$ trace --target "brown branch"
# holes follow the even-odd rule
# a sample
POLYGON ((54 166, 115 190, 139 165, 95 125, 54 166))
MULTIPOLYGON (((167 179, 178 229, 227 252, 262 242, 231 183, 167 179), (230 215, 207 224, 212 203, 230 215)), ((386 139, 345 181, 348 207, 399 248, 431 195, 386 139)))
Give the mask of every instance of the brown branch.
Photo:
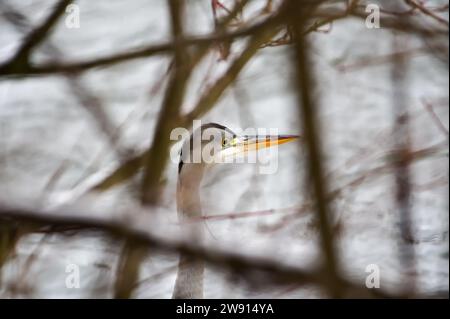
MULTIPOLYGON (((173 72, 168 84, 161 111, 155 128, 153 140, 149 155, 146 160, 141 193, 143 205, 151 205, 156 204, 160 195, 160 180, 167 164, 170 142, 169 136, 172 129, 176 127, 179 122, 180 110, 189 78, 192 70, 189 66, 189 57, 186 48, 182 45, 178 45, 174 51, 173 72)), ((172 22, 172 33, 175 43, 182 43, 184 37, 182 28, 183 22, 183 4, 178 0, 170 0, 169 5, 172 22)))
POLYGON ((336 65, 337 70, 341 72, 345 72, 358 70, 362 68, 368 67, 375 66, 387 63, 394 63, 399 57, 404 58, 411 58, 425 54, 429 52, 430 48, 424 47, 419 47, 419 48, 404 50, 383 55, 377 56, 372 56, 364 57, 360 58, 355 61, 348 64, 344 64, 336 65))
POLYGON ((228 69, 223 76, 218 79, 200 99, 192 111, 184 116, 183 122, 187 125, 194 120, 199 118, 211 109, 219 99, 228 86, 235 80, 245 66, 265 42, 269 41, 273 36, 277 34, 281 27, 276 20, 271 20, 272 24, 268 24, 263 28, 262 28, 257 31, 248 45, 236 60, 232 64, 228 69))
MULTIPOLYGON (((145 246, 169 253, 183 253, 204 260, 210 264, 228 271, 251 284, 260 285, 261 278, 264 278, 264 284, 279 284, 283 285, 298 284, 311 284, 326 285, 325 278, 321 270, 309 271, 286 265, 271 259, 251 257, 215 249, 207 249, 180 241, 165 239, 151 233, 124 226, 123 221, 109 221, 104 219, 80 217, 81 216, 98 216, 94 211, 87 215, 86 212, 70 215, 47 211, 30 210, 25 208, 12 207, 0 204, 0 226, 4 223, 26 225, 32 231, 51 226, 48 231, 53 232, 70 228, 80 230, 97 230, 103 232, 110 237, 130 240, 140 245, 145 246)), ((353 283, 342 279, 342 286, 354 297, 368 296, 380 298, 402 298, 402 295, 394 295, 380 289, 366 289, 363 283, 353 283)))
POLYGON ((449 22, 443 18, 434 13, 433 11, 427 8, 423 5, 414 0, 405 0, 405 3, 415 9, 417 9, 426 15, 432 18, 436 21, 442 24, 448 28, 449 26, 449 22))
MULTIPOLYGON (((393 90, 392 103, 393 117, 393 134, 394 150, 396 159, 393 163, 395 182, 395 203, 399 213, 399 219, 400 233, 402 237, 399 246, 399 250, 400 260, 405 273, 410 275, 405 275, 404 280, 404 293, 414 295, 416 288, 416 264, 415 249, 411 244, 413 241, 413 216, 411 200, 411 185, 410 152, 411 146, 410 119, 408 107, 408 90, 407 75, 408 66, 407 61, 403 56, 398 56, 392 65, 391 78, 393 90)), ((393 33, 392 38, 392 44, 394 51, 405 45, 401 40, 397 33, 393 33)))
POLYGON ((114 286, 114 298, 119 299, 127 299, 131 297, 134 290, 139 279, 139 270, 148 248, 140 242, 127 238, 124 241, 118 264, 114 286))
MULTIPOLYGON (((153 140, 149 155, 145 164, 145 170, 142 182, 141 197, 143 205, 156 204, 160 194, 159 193, 160 179, 163 174, 166 165, 169 146, 169 141, 168 137, 179 117, 179 110, 182 104, 186 88, 191 71, 188 60, 189 57, 184 46, 178 45, 174 51, 174 58, 172 63, 171 74, 163 103, 156 126, 153 140)), ((120 258, 118 273, 115 288, 115 298, 129 298, 132 294, 138 278, 139 269, 145 255, 145 247, 131 240, 126 240, 120 258)), ((184 8, 182 0, 168 0, 172 29, 172 35, 175 43, 181 43, 184 36, 183 33, 183 22, 184 8)))
MULTIPOLYGON (((380 16, 380 24, 383 28, 387 28, 405 33, 413 34, 418 35, 424 37, 441 37, 443 38, 448 37, 448 28, 444 29, 440 28, 435 28, 431 29, 418 23, 417 19, 413 19, 413 18, 407 15, 402 15, 398 16, 389 14, 385 14, 380 16)), ((366 20, 368 14, 364 11, 365 5, 361 5, 363 6, 358 6, 349 11, 349 14, 355 17, 366 20)))
POLYGON ((430 114, 430 116, 433 121, 441 132, 448 138, 449 136, 449 131, 445 126, 437 115, 433 108, 433 105, 424 100, 422 102, 428 114, 430 114))
POLYGON ((246 37, 252 35, 258 30, 273 22, 271 18, 264 21, 248 27, 243 28, 230 32, 220 31, 208 36, 201 36, 187 37, 177 42, 172 41, 155 45, 151 45, 141 48, 128 51, 129 52, 118 53, 88 61, 80 62, 70 62, 62 64, 55 63, 35 66, 31 65, 22 65, 15 68, 11 68, 9 63, 0 66, 0 75, 7 76, 21 77, 29 75, 47 75, 52 74, 81 72, 92 68, 109 66, 115 64, 121 63, 135 59, 137 59, 173 52, 178 45, 187 47, 190 46, 208 46, 214 43, 225 41, 240 37, 246 37))
POLYGON ((287 208, 271 209, 257 211, 239 212, 224 213, 226 214, 205 215, 201 216, 191 219, 187 220, 187 222, 198 222, 204 220, 208 220, 208 221, 212 220, 216 221, 227 220, 231 220, 243 218, 254 217, 264 216, 278 214, 282 212, 287 212, 298 211, 298 207, 285 207, 287 208))
POLYGON ((25 38, 22 44, 12 58, 7 62, 6 69, 10 72, 14 73, 17 69, 26 68, 30 65, 30 55, 33 50, 43 41, 44 41, 50 31, 59 19, 64 12, 66 7, 72 0, 60 0, 58 4, 54 7, 51 13, 43 23, 29 33, 25 38))
POLYGON ((315 82, 309 54, 309 50, 310 46, 304 34, 307 18, 315 8, 311 1, 302 2, 295 0, 291 0, 291 21, 294 32, 295 40, 295 59, 297 79, 297 91, 300 120, 303 130, 305 145, 308 152, 308 158, 306 166, 306 170, 310 175, 314 197, 314 203, 318 218, 320 229, 322 254, 323 254, 327 280, 327 288, 332 297, 342 297, 342 289, 339 274, 335 245, 329 219, 330 213, 327 196, 327 182, 324 177, 322 161, 320 131, 319 121, 317 116, 317 112, 318 105, 315 101, 313 94, 315 90, 315 82))

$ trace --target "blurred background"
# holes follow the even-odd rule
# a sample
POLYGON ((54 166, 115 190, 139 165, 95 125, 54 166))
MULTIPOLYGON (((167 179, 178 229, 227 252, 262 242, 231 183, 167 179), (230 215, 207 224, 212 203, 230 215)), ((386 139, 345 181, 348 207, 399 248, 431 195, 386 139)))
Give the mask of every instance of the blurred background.
POLYGON ((187 252, 207 261, 204 285, 205 298, 442 297, 448 298, 449 281, 448 206, 449 81, 448 74, 448 1, 433 0, 381 1, 196 0, 68 1, 44 0, 0 1, 0 297, 11 298, 171 298, 177 271, 179 252, 187 252), (169 152, 178 152, 182 145, 169 141, 170 130, 179 126, 191 130, 193 120, 219 123, 235 131, 248 128, 276 128, 280 134, 299 134, 301 141, 280 146, 276 158, 264 152, 265 160, 278 162, 275 174, 259 174, 258 164, 226 164, 212 168, 204 178, 201 191, 203 217, 196 221, 205 227, 205 240, 199 248, 180 229, 176 201, 178 163, 170 159, 169 152), (378 276, 379 287, 370 289, 366 285, 368 276, 378 276))

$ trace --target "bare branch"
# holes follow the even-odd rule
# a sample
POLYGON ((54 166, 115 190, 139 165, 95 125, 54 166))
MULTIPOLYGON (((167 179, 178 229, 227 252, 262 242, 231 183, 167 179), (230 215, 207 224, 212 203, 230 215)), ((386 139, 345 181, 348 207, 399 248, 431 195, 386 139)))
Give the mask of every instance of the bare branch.
MULTIPOLYGON (((160 179, 164 172, 166 166, 170 143, 169 135, 172 129, 176 126, 179 121, 180 113, 179 111, 183 101, 186 87, 192 70, 189 66, 189 57, 186 48, 182 45, 178 45, 175 50, 172 70, 173 72, 169 82, 154 133, 153 140, 149 155, 146 162, 141 193, 143 205, 151 205, 156 204, 160 194, 159 193, 160 179)), ((182 28, 183 22, 183 4, 177 0, 170 0, 169 5, 172 23, 172 33, 175 43, 182 43, 184 37, 182 28)))
POLYGON ((427 8, 423 5, 414 0, 405 0, 406 4, 407 4, 415 9, 417 9, 419 10, 426 15, 432 18, 441 24, 442 24, 448 28, 449 26, 449 22, 443 18, 434 13, 433 11, 427 8))
MULTIPOLYGON (((391 78, 393 90, 392 103, 392 108, 394 117, 393 130, 393 145, 396 155, 397 160, 393 162, 394 168, 396 190, 395 195, 396 206, 399 213, 399 223, 401 238, 399 245, 399 255, 404 271, 404 293, 414 295, 416 288, 416 280, 415 249, 411 244, 413 241, 413 222, 411 198, 410 153, 411 142, 410 127, 410 119, 408 107, 407 73, 407 60, 402 56, 397 56, 394 64, 392 64, 391 73, 391 78)), ((395 31, 392 36, 392 45, 395 51, 406 45, 401 40, 395 31)))
POLYGON ((270 39, 278 33, 281 27, 274 22, 274 24, 269 24, 264 28, 258 30, 246 48, 228 69, 226 73, 214 83, 200 99, 192 111, 184 116, 184 122, 187 124, 200 117, 211 109, 219 99, 228 86, 236 79, 240 72, 265 42, 270 41, 270 39))
POLYGON ((211 44, 236 38, 249 36, 267 24, 271 24, 273 22, 269 19, 260 23, 244 28, 239 29, 231 32, 221 31, 212 35, 197 37, 187 37, 177 43, 173 41, 152 45, 122 53, 118 53, 88 61, 82 62, 74 62, 62 64, 54 63, 46 65, 35 66, 31 65, 21 65, 11 69, 10 62, 0 66, 0 76, 14 76, 13 78, 22 77, 28 75, 44 75, 62 73, 68 73, 81 72, 92 68, 103 67, 136 59, 144 58, 160 54, 170 53, 179 45, 187 47, 190 46, 210 46, 211 44))
MULTIPOLYGON (((308 284, 326 285, 326 279, 321 270, 309 271, 285 265, 273 260, 253 257, 249 257, 234 253, 222 251, 215 249, 207 249, 180 241, 164 239, 149 232, 145 232, 124 226, 123 221, 110 221, 102 219, 78 217, 83 215, 87 217, 86 212, 80 214, 68 215, 54 212, 31 210, 22 208, 0 205, 0 225, 4 223, 19 223, 37 229, 44 227, 53 226, 48 230, 56 232, 60 229, 64 230, 70 228, 80 230, 99 230, 111 237, 131 240, 139 245, 143 245, 169 253, 180 253, 200 259, 220 268, 231 272, 240 278, 254 285, 258 285, 258 281, 264 278, 266 284, 297 284, 301 285, 308 284)), ((363 283, 357 284, 342 280, 342 284, 351 296, 370 296, 382 298, 402 298, 402 296, 391 294, 380 289, 366 289, 363 283)), ((99 216, 95 212, 88 216, 99 216)))
POLYGON ((306 1, 300 2, 296 0, 291 0, 291 21, 294 32, 296 43, 295 43, 298 103, 300 118, 302 125, 305 142, 308 153, 308 159, 305 171, 309 172, 312 183, 313 194, 315 195, 314 206, 317 212, 320 228, 322 253, 323 253, 328 284, 327 288, 333 297, 342 297, 342 289, 339 276, 338 263, 333 235, 329 220, 330 214, 329 202, 327 198, 328 186, 327 181, 324 177, 324 170, 322 162, 322 156, 320 132, 320 124, 317 116, 318 110, 318 105, 314 96, 315 88, 315 82, 308 50, 310 46, 307 40, 307 37, 303 36, 307 19, 316 6, 311 2, 306 1))
POLYGON ((32 50, 36 48, 47 36, 49 32, 59 19, 64 12, 66 7, 72 0, 60 0, 58 4, 54 7, 51 13, 45 21, 35 29, 30 32, 26 37, 22 44, 16 53, 12 58, 6 65, 6 69, 13 73, 17 71, 17 69, 26 68, 29 66, 30 62, 29 60, 32 50))
POLYGON ((433 105, 424 100, 422 102, 428 114, 429 114, 433 121, 441 132, 448 138, 449 138, 449 131, 442 122, 437 115, 433 108, 433 105))

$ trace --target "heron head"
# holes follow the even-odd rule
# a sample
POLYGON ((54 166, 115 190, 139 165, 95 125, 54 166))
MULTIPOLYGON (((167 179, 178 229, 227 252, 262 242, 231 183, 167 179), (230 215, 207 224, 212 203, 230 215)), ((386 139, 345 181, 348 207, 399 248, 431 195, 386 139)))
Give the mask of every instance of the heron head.
POLYGON ((179 171, 180 172, 184 164, 188 163, 201 164, 206 165, 211 164, 224 163, 237 156, 241 156, 253 151, 257 151, 263 149, 273 147, 296 140, 299 136, 295 135, 238 135, 228 128, 220 124, 214 123, 209 123, 201 126, 192 133, 189 139, 184 142, 183 145, 180 158, 179 171))

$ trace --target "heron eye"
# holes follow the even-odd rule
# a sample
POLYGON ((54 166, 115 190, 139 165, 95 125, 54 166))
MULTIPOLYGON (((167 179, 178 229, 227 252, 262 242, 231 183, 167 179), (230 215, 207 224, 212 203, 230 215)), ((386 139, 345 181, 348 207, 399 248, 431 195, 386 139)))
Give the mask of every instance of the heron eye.
POLYGON ((222 139, 222 146, 225 147, 227 145, 227 141, 224 137, 224 139, 222 139))

